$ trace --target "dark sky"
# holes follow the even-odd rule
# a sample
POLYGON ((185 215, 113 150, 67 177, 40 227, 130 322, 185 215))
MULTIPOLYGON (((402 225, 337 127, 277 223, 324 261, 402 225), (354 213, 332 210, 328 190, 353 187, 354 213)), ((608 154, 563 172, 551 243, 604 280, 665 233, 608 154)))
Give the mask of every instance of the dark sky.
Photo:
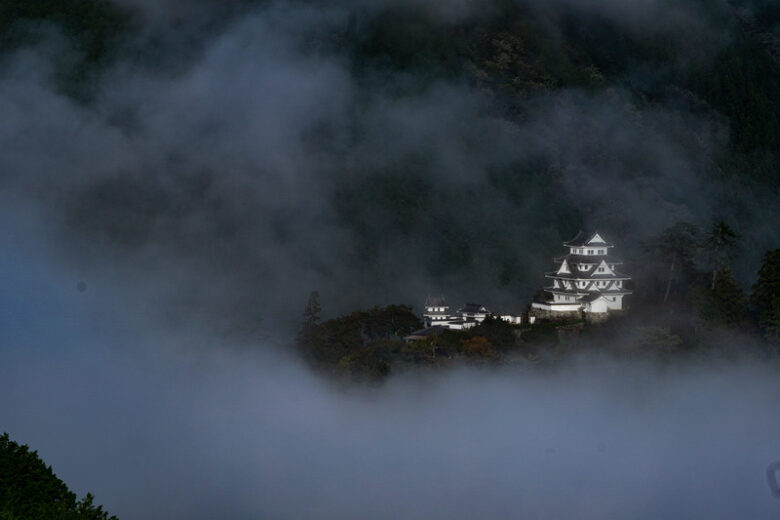
MULTIPOLYGON (((284 348, 310 290, 319 289, 328 315, 386 302, 419 303, 429 291, 522 309, 558 248, 582 226, 604 223, 630 258, 640 241, 681 219, 706 224, 719 212, 725 188, 709 176, 715 157, 726 148, 727 124, 715 113, 662 104, 645 107, 619 86, 592 93, 568 88, 529 102, 522 120, 501 118, 490 95, 458 82, 402 74, 356 78, 347 56, 321 43, 348 25, 354 12, 370 18, 378 6, 344 1, 325 7, 295 2, 268 3, 216 24, 214 3, 123 1, 143 10, 147 31, 164 37, 156 66, 123 56, 101 77, 94 102, 84 105, 57 90, 55 64, 69 53, 69 43, 53 32, 39 46, 3 57, 0 92, 0 430, 33 447, 79 495, 89 491, 121 520, 169 518, 777 518, 780 508, 763 479, 766 466, 780 457, 779 367, 756 361, 671 367, 583 358, 550 373, 459 369, 445 373, 397 375, 381 388, 336 388, 306 371, 284 348), (531 167, 539 156, 557 157, 552 188, 531 167)), ((568 5, 595 10, 642 34, 685 30, 715 53, 728 39, 689 6, 675 8, 660 0, 587 2, 529 2, 554 25, 556 10, 568 5)), ((737 220, 752 261, 777 240, 778 207, 753 201, 748 190, 743 204, 752 209, 737 220)), ((421 2, 439 23, 450 24, 483 14, 479 2, 421 2)))

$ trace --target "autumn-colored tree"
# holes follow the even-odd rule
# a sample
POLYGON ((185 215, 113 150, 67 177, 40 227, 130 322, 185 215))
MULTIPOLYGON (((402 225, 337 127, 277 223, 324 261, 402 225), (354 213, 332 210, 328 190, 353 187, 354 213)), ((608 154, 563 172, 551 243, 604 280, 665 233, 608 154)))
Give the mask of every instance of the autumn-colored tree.
POLYGON ((496 356, 496 352, 493 346, 488 339, 483 336, 477 336, 465 339, 460 341, 460 353, 466 357, 473 359, 483 359, 488 360, 492 359, 496 356))

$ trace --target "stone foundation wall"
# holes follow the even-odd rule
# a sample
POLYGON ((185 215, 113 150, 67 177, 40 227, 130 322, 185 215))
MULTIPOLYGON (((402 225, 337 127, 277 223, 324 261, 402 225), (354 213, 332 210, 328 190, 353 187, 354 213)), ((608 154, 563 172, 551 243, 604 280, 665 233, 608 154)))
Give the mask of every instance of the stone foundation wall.
POLYGON ((575 320, 582 319, 585 313, 581 311, 552 311, 535 308, 531 308, 529 311, 529 316, 534 316, 539 320, 560 321, 575 320))
POLYGON ((552 311, 535 308, 531 308, 528 314, 535 317, 539 320, 554 321, 571 321, 583 319, 589 323, 602 323, 608 320, 612 316, 621 314, 624 311, 611 310, 607 312, 599 313, 589 313, 582 311, 552 311))

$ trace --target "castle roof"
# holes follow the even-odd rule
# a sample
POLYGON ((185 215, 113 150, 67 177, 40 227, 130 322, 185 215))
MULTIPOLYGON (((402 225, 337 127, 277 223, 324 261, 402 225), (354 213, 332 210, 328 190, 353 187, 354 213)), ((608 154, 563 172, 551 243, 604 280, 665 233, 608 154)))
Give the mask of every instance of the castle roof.
POLYGON ((609 289, 611 290, 597 291, 590 291, 588 295, 582 299, 583 301, 590 302, 594 301, 600 297, 604 296, 621 295, 625 295, 632 294, 632 291, 627 290, 623 289, 609 289))
POLYGON ((575 269, 576 273, 571 274, 567 273, 560 274, 556 271, 544 273, 546 277, 555 279, 576 281, 589 280, 628 280, 632 278, 628 275, 615 271, 614 274, 606 272, 598 273, 595 268, 588 271, 582 271, 578 269, 575 269))
POLYGON ((430 297, 429 295, 426 299, 425 304, 426 307, 446 307, 446 302, 444 296, 434 297, 430 297))
POLYGON ((547 292, 560 294, 567 295, 583 295, 589 292, 587 288, 577 289, 578 288, 569 289, 561 287, 555 288, 557 287, 544 287, 543 290, 547 292))
POLYGON ((565 260, 571 265, 580 263, 585 264, 593 264, 600 263, 603 259, 609 264, 622 264, 623 262, 618 258, 611 255, 582 255, 569 254, 553 258, 556 263, 559 263, 565 260))
POLYGON ((462 308, 456 312, 463 313, 469 313, 478 314, 489 313, 490 311, 480 304, 468 303, 462 308))
POLYGON ((567 242, 564 242, 564 246, 571 247, 592 246, 613 247, 613 244, 607 242, 602 238, 598 232, 581 230, 575 237, 567 242))

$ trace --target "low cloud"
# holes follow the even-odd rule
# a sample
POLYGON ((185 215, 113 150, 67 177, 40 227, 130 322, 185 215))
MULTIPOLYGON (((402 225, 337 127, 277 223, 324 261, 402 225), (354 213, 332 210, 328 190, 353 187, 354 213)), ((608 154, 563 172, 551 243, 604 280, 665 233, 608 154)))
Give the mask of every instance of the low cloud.
POLYGON ((776 411, 778 365, 748 358, 738 362, 667 365, 581 357, 550 371, 458 368, 445 372, 399 374, 377 388, 339 388, 309 373, 291 356, 275 349, 237 348, 218 337, 159 328, 118 301, 101 285, 82 285, 46 260, 47 249, 31 237, 29 224, 2 227, 0 265, 7 290, 1 294, 3 362, 0 366, 0 413, 12 438, 31 445, 78 494, 92 491, 106 508, 123 519, 296 517, 303 518, 515 518, 519 516, 570 518, 637 517, 775 518, 780 505, 765 482, 765 468, 780 457, 780 419, 776 411))

